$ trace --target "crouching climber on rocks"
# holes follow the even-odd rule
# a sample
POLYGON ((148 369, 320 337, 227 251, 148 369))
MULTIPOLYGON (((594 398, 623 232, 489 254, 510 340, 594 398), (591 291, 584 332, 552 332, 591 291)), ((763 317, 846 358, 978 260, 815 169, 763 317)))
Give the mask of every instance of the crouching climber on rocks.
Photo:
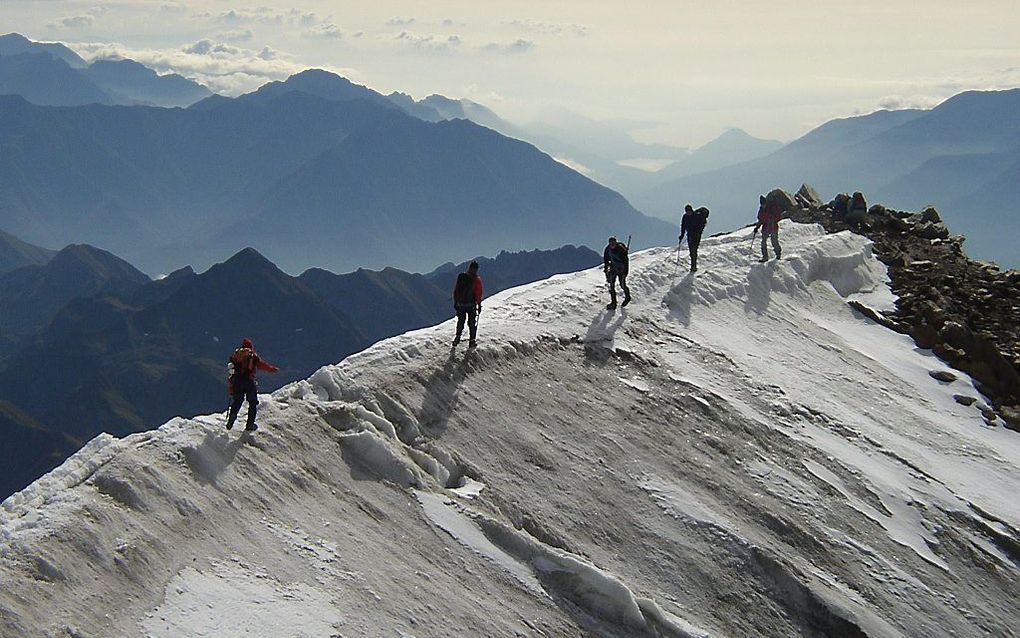
POLYGON ((230 373, 228 379, 228 388, 232 398, 227 421, 226 429, 231 430, 243 403, 246 399, 248 403, 248 410, 245 431, 252 431, 257 430, 256 418, 258 402, 256 372, 260 369, 270 373, 277 373, 279 368, 263 360, 254 349, 252 339, 244 338, 240 347, 235 350, 229 360, 228 366, 230 373))

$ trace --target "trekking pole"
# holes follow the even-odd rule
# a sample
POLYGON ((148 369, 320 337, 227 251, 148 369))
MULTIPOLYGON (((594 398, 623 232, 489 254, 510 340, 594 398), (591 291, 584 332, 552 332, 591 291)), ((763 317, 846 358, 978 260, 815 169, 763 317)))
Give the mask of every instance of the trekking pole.
POLYGON ((758 230, 759 229, 755 228, 752 235, 749 254, 753 255, 754 253, 754 244, 757 234, 758 230))

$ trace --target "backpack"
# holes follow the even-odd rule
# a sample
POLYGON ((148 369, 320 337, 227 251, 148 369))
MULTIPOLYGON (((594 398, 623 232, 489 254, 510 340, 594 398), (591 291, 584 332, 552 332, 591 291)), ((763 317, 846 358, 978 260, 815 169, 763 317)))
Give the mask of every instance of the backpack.
POLYGON ((865 209, 867 208, 865 198, 861 192, 854 192, 852 198, 852 204, 849 208, 850 210, 865 209))
POLYGON ((694 214, 693 223, 694 229, 699 236, 702 233, 707 225, 707 220, 711 211, 706 207, 700 207, 694 210, 694 214))
POLYGON ((461 272, 458 276, 455 286, 454 293, 454 299, 455 305, 466 306, 471 306, 475 304, 474 289, 474 277, 465 272, 461 272))
POLYGON ((253 350, 249 348, 241 347, 235 350, 228 360, 228 377, 232 377, 236 375, 250 376, 256 366, 256 356, 253 350))

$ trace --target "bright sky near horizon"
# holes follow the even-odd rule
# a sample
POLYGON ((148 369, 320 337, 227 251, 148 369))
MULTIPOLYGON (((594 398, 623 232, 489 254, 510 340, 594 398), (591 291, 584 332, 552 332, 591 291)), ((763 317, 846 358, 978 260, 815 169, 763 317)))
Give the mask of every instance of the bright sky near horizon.
POLYGON ((1020 3, 1015 0, 813 0, 639 0, 628 3, 570 0, 496 2, 492 0, 383 1, 379 2, 308 0, 300 3, 259 0, 254 6, 234 0, 0 0, 0 33, 17 32, 37 41, 63 41, 87 58, 120 56, 135 59, 162 72, 176 71, 231 96, 312 66, 333 70, 384 93, 399 90, 419 98, 434 93, 475 100, 516 122, 571 113, 612 123, 642 141, 697 147, 733 126, 757 136, 788 141, 827 120, 886 108, 929 107, 963 90, 1020 87, 1020 3))

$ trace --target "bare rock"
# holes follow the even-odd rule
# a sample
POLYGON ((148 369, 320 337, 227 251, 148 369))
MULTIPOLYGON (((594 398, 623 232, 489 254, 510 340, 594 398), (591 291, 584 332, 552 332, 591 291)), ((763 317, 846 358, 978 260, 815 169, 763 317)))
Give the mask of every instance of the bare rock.
POLYGON ((795 195, 795 198, 803 202, 813 209, 818 209, 822 207, 823 203, 820 195, 813 187, 805 183, 800 188, 795 195))
POLYGON ((943 222, 935 206, 929 206, 920 212, 920 217, 922 222, 939 223, 943 222))
POLYGON ((1020 432, 1020 408, 1011 406, 1003 406, 999 408, 998 413, 1004 422, 1007 428, 1015 431, 1020 432))
POLYGON ((949 345, 956 349, 966 350, 968 345, 972 344, 974 337, 970 330, 958 322, 954 321, 946 321, 939 331, 939 336, 949 345))
POLYGON ((767 205, 775 206, 780 210, 784 211, 784 217, 788 217, 791 213, 799 208, 793 197, 785 191, 777 188, 769 192, 765 197, 765 201, 767 205))
POLYGON ((971 406, 977 401, 976 397, 970 396, 968 395, 954 394, 953 397, 956 402, 962 405, 967 406, 971 406))
POLYGON ((947 383, 951 383, 958 379, 956 375, 946 370, 929 370, 929 375, 933 378, 939 381, 947 383))
POLYGON ((915 341, 918 347, 922 349, 931 349, 938 341, 938 334, 936 329, 930 324, 914 324, 911 329, 910 335, 915 341))
POLYGON ((945 239, 949 239, 949 232, 947 227, 943 223, 923 222, 915 227, 915 232, 921 237, 928 240, 945 239))

